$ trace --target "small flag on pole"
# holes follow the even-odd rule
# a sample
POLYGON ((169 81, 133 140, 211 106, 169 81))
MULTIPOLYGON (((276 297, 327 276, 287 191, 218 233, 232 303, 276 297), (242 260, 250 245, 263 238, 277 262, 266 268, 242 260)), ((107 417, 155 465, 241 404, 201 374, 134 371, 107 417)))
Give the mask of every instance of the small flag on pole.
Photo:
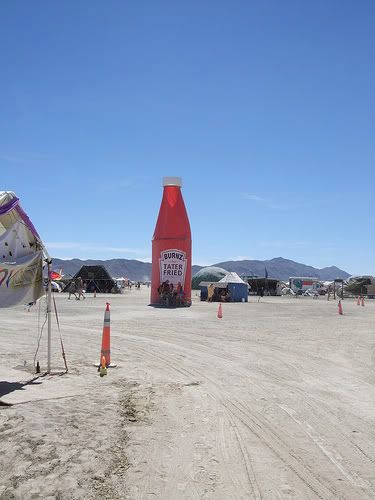
POLYGON ((57 281, 62 279, 63 277, 62 270, 61 268, 59 272, 55 271, 51 271, 50 274, 51 281, 52 280, 57 281))

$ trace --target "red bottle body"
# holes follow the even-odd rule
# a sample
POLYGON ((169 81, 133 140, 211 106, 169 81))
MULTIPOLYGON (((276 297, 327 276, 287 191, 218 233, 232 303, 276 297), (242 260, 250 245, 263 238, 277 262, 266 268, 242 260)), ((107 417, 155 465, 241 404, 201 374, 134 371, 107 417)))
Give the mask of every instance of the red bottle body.
POLYGON ((169 285, 173 284, 174 293, 182 288, 181 296, 177 297, 180 305, 191 305, 191 252, 192 246, 190 225, 181 191, 181 180, 177 178, 165 178, 163 184, 163 196, 155 229, 152 241, 152 265, 151 304, 161 304, 161 288, 167 281, 169 285))

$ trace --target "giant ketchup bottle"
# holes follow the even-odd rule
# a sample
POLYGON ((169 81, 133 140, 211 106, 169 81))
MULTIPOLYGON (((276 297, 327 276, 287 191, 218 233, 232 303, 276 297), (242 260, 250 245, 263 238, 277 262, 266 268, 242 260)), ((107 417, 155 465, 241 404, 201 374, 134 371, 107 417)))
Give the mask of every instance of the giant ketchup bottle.
POLYGON ((181 191, 181 178, 175 177, 164 177, 163 182, 163 196, 155 229, 152 241, 152 272, 151 295, 151 304, 161 304, 161 291, 165 285, 173 284, 174 293, 178 291, 179 303, 186 305, 191 305, 191 249, 192 245, 190 225, 181 191))

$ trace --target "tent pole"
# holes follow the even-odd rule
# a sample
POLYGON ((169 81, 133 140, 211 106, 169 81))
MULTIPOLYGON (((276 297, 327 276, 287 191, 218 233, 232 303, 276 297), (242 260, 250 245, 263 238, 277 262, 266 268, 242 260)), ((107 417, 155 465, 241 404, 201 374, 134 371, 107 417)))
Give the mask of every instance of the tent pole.
POLYGON ((51 371, 51 325, 52 297, 51 274, 51 264, 52 260, 48 257, 47 263, 48 275, 47 298, 47 312, 48 330, 48 334, 47 357, 47 373, 49 374, 51 371))

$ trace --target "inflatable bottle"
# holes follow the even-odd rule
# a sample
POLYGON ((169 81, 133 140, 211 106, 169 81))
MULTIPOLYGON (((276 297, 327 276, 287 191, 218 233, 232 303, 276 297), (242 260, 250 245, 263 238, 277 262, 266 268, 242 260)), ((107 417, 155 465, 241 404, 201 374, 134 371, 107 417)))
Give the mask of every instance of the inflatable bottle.
POLYGON ((152 241, 152 272, 151 295, 151 304, 162 304, 169 305, 170 300, 176 301, 176 305, 191 305, 191 249, 192 245, 190 225, 181 191, 181 178, 175 177, 164 177, 163 182, 163 196, 155 229, 152 241), (165 293, 166 289, 172 292, 165 293))

